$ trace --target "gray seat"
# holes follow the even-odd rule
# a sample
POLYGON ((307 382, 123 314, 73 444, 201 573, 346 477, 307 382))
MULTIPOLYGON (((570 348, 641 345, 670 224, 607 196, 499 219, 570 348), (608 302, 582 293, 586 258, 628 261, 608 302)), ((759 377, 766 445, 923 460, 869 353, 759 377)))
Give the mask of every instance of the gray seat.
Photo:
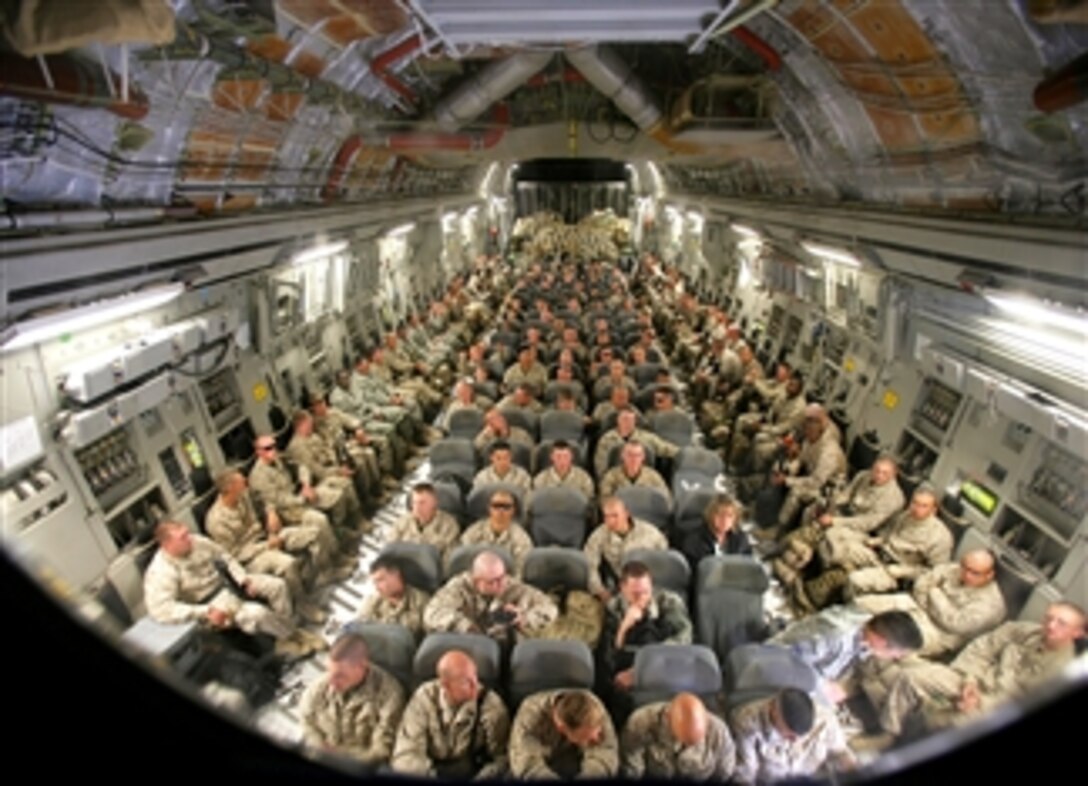
POLYGON ((439 509, 448 513, 455 517, 460 524, 464 527, 466 515, 464 500, 460 486, 451 480, 437 480, 432 480, 438 502, 439 509))
POLYGON ((662 367, 660 363, 652 362, 648 362, 635 365, 630 369, 630 373, 636 384, 640 389, 654 382, 658 373, 662 367))
POLYGON ((544 488, 535 491, 531 498, 529 515, 530 531, 534 544, 538 546, 555 545, 581 549, 586 536, 586 523, 589 501, 583 494, 574 490, 561 488, 544 488))
POLYGON ((593 689, 595 673, 593 654, 583 641, 534 639, 520 642, 513 648, 510 659, 509 696, 512 707, 518 706, 525 697, 540 691, 562 689, 593 689))
POLYGON ((476 449, 470 439, 452 438, 446 438, 434 444, 430 451, 429 457, 432 468, 432 476, 436 477, 446 473, 450 473, 462 478, 471 484, 477 470, 478 464, 476 449))
POLYGON ((769 582, 761 564, 753 557, 733 555, 705 557, 698 565, 693 598, 695 610, 695 635, 698 642, 712 648, 721 660, 725 660, 735 646, 764 640, 766 633, 763 610, 763 596, 769 582))
POLYGON ((681 449, 673 459, 674 473, 687 472, 690 476, 701 475, 708 477, 712 483, 724 470, 723 460, 716 452, 701 447, 689 446, 681 449))
POLYGON ((397 678, 406 691, 412 690, 413 682, 413 663, 417 647, 415 637, 409 629, 400 624, 351 621, 344 626, 342 632, 358 634, 365 640, 370 651, 371 660, 397 678))
POLYGON ((569 591, 573 589, 584 590, 588 588, 588 562, 584 552, 579 549, 556 546, 538 546, 529 551, 523 567, 523 581, 544 591, 550 591, 559 586, 569 591))
POLYGON ((716 706, 722 686, 722 676, 718 658, 710 648, 699 645, 652 644, 641 647, 636 653, 634 661, 634 681, 631 693, 635 707, 651 703, 669 700, 680 692, 691 692, 701 697, 711 710, 716 706))
POLYGON ((553 380, 547 383, 542 400, 546 406, 552 406, 557 399, 560 388, 564 386, 568 386, 572 388, 575 400, 578 405, 582 410, 586 410, 588 406, 587 396, 583 385, 575 380, 576 384, 553 380))
POLYGON ((448 425, 449 437, 452 438, 473 440, 483 426, 483 415, 478 409, 461 409, 452 413, 449 418, 448 425))
POLYGON ((540 437, 541 441, 550 441, 563 440, 573 443, 581 443, 585 437, 583 418, 575 412, 553 410, 544 412, 539 419, 540 437))
POLYGON ((496 483, 472 487, 466 499, 466 506, 467 520, 470 524, 488 516, 491 495, 500 490, 507 491, 514 497, 516 506, 515 515, 520 520, 524 514, 525 504, 523 491, 518 487, 505 483, 496 483))
POLYGON ((533 472, 533 448, 523 443, 517 442, 510 443, 513 463, 532 475, 533 472))
POLYGON ((673 527, 677 541, 681 542, 686 535, 705 526, 705 513, 707 508, 717 495, 717 490, 710 488, 697 488, 676 495, 677 502, 674 514, 673 527))
POLYGON ((643 486, 626 486, 616 491, 616 496, 624 502, 631 515, 637 518, 643 519, 653 524, 663 531, 668 532, 672 519, 672 507, 671 502, 667 495, 660 490, 643 486))
POLYGON ((673 410, 675 411, 659 412, 649 416, 650 426, 657 435, 677 446, 686 447, 692 444, 695 428, 691 416, 684 412, 673 410))
POLYGON ((511 428, 518 427, 526 431, 534 442, 537 440, 539 427, 537 416, 522 409, 512 408, 508 407, 500 411, 507 421, 511 428))
POLYGON ((456 547, 451 553, 445 574, 447 580, 471 568, 473 561, 477 555, 483 551, 490 551, 499 555, 502 559, 508 574, 514 574, 514 560, 508 549, 502 546, 493 544, 467 544, 456 547))
POLYGON ((407 583, 432 594, 440 587, 443 575, 439 551, 434 545, 426 544, 400 542, 386 545, 379 554, 394 559, 400 567, 404 578, 407 583))
POLYGON ((628 550, 623 557, 623 564, 634 561, 642 562, 649 568, 655 587, 669 590, 677 594, 688 604, 691 586, 691 571, 687 561, 681 553, 675 550, 643 549, 628 550))
POLYGON ((468 654, 476 664, 479 679, 491 689, 497 688, 501 679, 501 650, 497 641, 481 634, 440 632, 427 634, 415 654, 413 662, 413 674, 415 686, 435 678, 437 663, 444 654, 451 650, 461 650, 468 654))
POLYGON ((733 709, 749 702, 769 697, 784 688, 796 688, 812 694, 820 679, 812 667, 787 648, 771 644, 751 643, 736 647, 730 653, 724 664, 728 709, 733 709))

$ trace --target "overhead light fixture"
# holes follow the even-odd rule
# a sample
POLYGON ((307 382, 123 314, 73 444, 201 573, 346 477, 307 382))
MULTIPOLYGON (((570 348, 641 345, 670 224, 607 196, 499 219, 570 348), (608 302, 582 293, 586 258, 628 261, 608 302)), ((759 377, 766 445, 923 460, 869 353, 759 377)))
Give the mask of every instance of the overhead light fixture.
POLYGON ((762 240, 762 235, 756 230, 746 225, 734 222, 732 222, 729 227, 735 232, 747 238, 758 240, 762 240))
POLYGON ((824 245, 809 241, 802 241, 801 245, 804 250, 812 255, 847 266, 859 268, 862 266, 862 262, 853 254, 843 249, 824 245))
POLYGON ((291 264, 295 266, 303 265, 341 253, 348 248, 349 243, 346 239, 334 242, 322 244, 302 251, 292 256, 291 260, 291 264))
POLYGON ((396 227, 390 230, 386 233, 386 237, 397 237, 406 235, 416 228, 416 222, 410 222, 396 227))
POLYGON ((1058 327, 1068 331, 1088 335, 1088 317, 1082 312, 1073 312, 1061 304, 1040 300, 1024 295, 983 291, 983 295, 986 300, 1002 310, 1027 321, 1043 323, 1049 326, 1058 327))
POLYGON ((444 225, 449 223, 455 220, 459 215, 455 212, 447 212, 442 215, 442 222, 444 225))
POLYGON ((178 297, 186 288, 180 283, 172 283, 76 307, 60 312, 18 322, 7 328, 0 335, 0 351, 9 352, 56 338, 67 334, 89 329, 109 322, 131 317, 163 305, 178 297))

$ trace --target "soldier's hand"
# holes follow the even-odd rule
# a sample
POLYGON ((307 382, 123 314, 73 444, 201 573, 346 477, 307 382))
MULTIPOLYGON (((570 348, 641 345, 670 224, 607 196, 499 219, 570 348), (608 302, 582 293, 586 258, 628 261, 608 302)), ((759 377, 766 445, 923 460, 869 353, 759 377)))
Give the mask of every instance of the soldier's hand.
POLYGON ((614 684, 617 689, 626 691, 632 688, 634 681, 634 669, 631 668, 618 672, 614 679, 614 684))
POLYGON ((268 512, 266 526, 269 533, 274 534, 279 533, 282 528, 282 522, 279 516, 273 509, 268 512))
POLYGON ((833 522, 833 517, 829 514, 824 513, 817 520, 820 525, 824 527, 830 527, 833 522))
POLYGON ((771 481, 772 485, 780 486, 785 484, 786 476, 780 472, 776 471, 772 474, 771 481))
POLYGON ((212 607, 208 609, 206 616, 210 624, 214 627, 222 629, 229 627, 231 620, 231 615, 224 610, 212 607))
POLYGON ((842 684, 837 681, 829 680, 824 682, 823 687, 823 692, 827 699, 833 704, 840 704, 847 698, 847 694, 842 684))
POLYGON ((981 697, 977 685, 973 682, 967 681, 963 687, 957 705, 960 712, 965 713, 973 713, 978 711, 981 706, 981 697))
POLYGON ((594 593, 599 600, 603 603, 607 603, 612 597, 612 593, 605 588, 601 588, 601 589, 594 593))
POLYGON ((312 486, 308 485, 303 485, 301 492, 301 496, 308 502, 313 503, 316 499, 316 493, 312 486))
POLYGON ((512 604, 506 604, 503 606, 503 610, 513 615, 510 625, 515 628, 520 630, 524 620, 522 612, 518 607, 512 604))
POLYGON ((344 466, 339 467, 339 472, 341 476, 349 478, 353 476, 353 471, 350 467, 344 466))
POLYGON ((251 579, 247 578, 242 582, 242 586, 248 596, 255 599, 258 595, 258 591, 251 579))
POLYGON ((278 534, 273 534, 268 540, 268 546, 273 549, 278 550, 282 548, 284 543, 284 540, 282 536, 278 534))

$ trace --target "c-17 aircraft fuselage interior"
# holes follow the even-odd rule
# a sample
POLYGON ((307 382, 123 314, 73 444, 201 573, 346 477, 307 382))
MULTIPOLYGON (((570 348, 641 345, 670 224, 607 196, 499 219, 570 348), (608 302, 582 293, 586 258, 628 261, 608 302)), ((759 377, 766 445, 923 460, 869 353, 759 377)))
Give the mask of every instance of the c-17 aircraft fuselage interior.
MULTIPOLYGON (((780 363, 801 374, 805 399, 839 435, 843 472, 802 499, 786 530, 830 510, 852 476, 890 458, 905 501, 928 492, 954 545, 946 560, 988 551, 1009 622, 1042 623, 1055 608, 1088 608, 1088 191, 1088 0, 251 0, 93 0, 14 0, 0 5, 0 382, 0 542, 19 622, 19 659, 78 669, 79 651, 102 670, 18 701, 16 712, 45 719, 45 705, 117 697, 121 723, 148 724, 147 735, 217 735, 209 757, 236 775, 257 769, 287 778, 361 771, 306 741, 303 693, 323 675, 333 645, 376 591, 369 569, 421 483, 446 481, 431 451, 464 435, 450 432, 458 381, 475 372, 470 347, 484 341, 478 392, 495 383, 493 406, 516 400, 518 355, 534 327, 558 358, 563 336, 547 334, 554 314, 580 330, 585 374, 603 373, 596 323, 570 310, 599 308, 618 342, 637 324, 669 377, 692 428, 675 443, 720 462, 705 497, 740 494, 762 582, 753 599, 760 643, 815 611, 792 595, 779 561, 786 546, 771 479, 808 459, 772 441, 765 456, 732 409, 752 379, 728 378, 724 355, 739 337, 769 380, 780 363), (208 672, 208 622, 157 620, 144 580, 170 521, 203 539, 232 469, 248 477, 270 443, 286 452, 315 400, 359 376, 385 403, 358 411, 370 435, 340 449, 368 524, 334 582, 310 591, 295 645, 325 641, 283 666, 263 692, 208 672), (386 376, 378 347, 411 362, 386 376), (143 706, 128 688, 171 707, 143 706)), ((783 774, 881 779, 943 777, 954 766, 998 775, 999 753, 1031 732, 1065 738, 1053 710, 1084 694, 1084 659, 1079 654, 1048 681, 974 718, 851 758, 849 776, 832 766, 783 774)), ((689 646, 711 652, 725 719, 739 661, 704 635, 695 562, 683 588, 695 626, 689 646)), ((675 554, 681 554, 679 460, 656 451, 672 505, 661 525, 675 554)), ((586 379, 582 464, 592 476, 601 426, 594 375, 586 379)), ((475 522, 470 474, 451 508, 463 528, 475 522)), ((101 771, 124 753, 103 730, 101 771)), ((528 494, 515 515, 538 541, 528 494)), ((536 443, 523 456, 530 475, 544 469, 536 443)), ((342 548, 342 508, 324 506, 342 548)), ((477 439, 474 472, 488 467, 488 450, 477 439)), ((813 544, 811 565, 840 565, 813 544)), ((183 771, 199 773, 204 756, 194 748, 183 771)), ((935 661, 952 669, 961 641, 935 661)), ((665 697, 691 690, 681 672, 665 697)), ((586 535, 602 521, 592 497, 586 535)), ((914 573, 893 588, 909 598, 914 573)))

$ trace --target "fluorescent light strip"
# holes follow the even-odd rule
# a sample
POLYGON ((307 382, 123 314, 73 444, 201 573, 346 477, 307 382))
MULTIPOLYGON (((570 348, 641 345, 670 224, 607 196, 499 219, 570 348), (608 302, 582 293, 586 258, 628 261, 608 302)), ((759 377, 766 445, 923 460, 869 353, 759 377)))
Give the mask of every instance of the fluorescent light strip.
POLYGON ((985 299, 1002 310, 1012 315, 1084 335, 1088 333, 1088 319, 1084 314, 1078 315, 1070 312, 1065 308, 1057 304, 1051 304, 1026 297, 986 292, 984 295, 985 299))
POLYGON ((761 240, 762 236, 758 231, 746 225, 737 223, 731 223, 730 226, 733 231, 750 239, 761 240))
POLYGON ((854 255, 845 250, 824 245, 808 241, 802 241, 801 244, 805 251, 813 255, 848 266, 860 268, 862 265, 861 261, 854 255))
POLYGON ((387 237, 396 237, 408 234, 416 228, 416 222, 411 222, 406 224, 401 225, 390 230, 386 234, 387 237))
POLYGON ((300 252, 294 255, 291 262, 295 266, 307 264, 342 252, 348 248, 348 241, 343 240, 330 243, 326 243, 300 252))
POLYGON ((31 319, 17 323, 5 331, 0 351, 7 352, 23 348, 59 337, 65 334, 86 330, 109 322, 132 316, 168 303, 184 292, 184 285, 177 283, 128 294, 78 307, 58 313, 31 319))

